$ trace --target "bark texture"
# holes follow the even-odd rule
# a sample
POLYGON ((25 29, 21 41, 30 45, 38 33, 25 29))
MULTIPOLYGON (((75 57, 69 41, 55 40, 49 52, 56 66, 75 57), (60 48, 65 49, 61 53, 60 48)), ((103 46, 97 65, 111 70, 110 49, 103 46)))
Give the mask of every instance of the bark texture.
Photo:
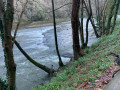
POLYGON ((79 30, 78 32, 79 28, 78 30, 79 26, 79 18, 78 20, 79 16, 79 10, 80 4, 80 0, 73 0, 72 9, 72 14, 71 18, 72 30, 73 43, 73 47, 74 59, 77 60, 80 56, 80 50, 79 37, 79 30))
MULTIPOLYGON (((15 40, 15 44, 22 53, 31 63, 40 68, 49 74, 51 74, 51 69, 37 62, 30 57, 22 48, 19 43, 15 40)), ((56 70, 52 70, 52 73, 56 72, 54 71, 56 70)))
POLYGON ((2 0, 0 2, 0 11, 2 20, 3 26, 4 39, 3 46, 4 48, 6 61, 8 74, 8 89, 11 90, 15 90, 16 86, 15 84, 16 76, 16 65, 14 61, 13 53, 12 42, 11 29, 12 31, 13 17, 14 13, 13 0, 7 0, 6 5, 6 10, 5 8, 2 0))
POLYGON ((113 16, 113 12, 116 5, 117 0, 114 0, 112 6, 111 6, 108 18, 107 23, 107 28, 105 34, 106 32, 106 35, 110 34, 111 21, 113 16))

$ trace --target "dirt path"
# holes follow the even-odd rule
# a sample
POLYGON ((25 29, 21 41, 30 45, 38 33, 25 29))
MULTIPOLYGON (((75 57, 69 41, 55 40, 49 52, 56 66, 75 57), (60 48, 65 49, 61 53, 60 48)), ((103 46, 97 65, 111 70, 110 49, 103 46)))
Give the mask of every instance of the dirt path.
POLYGON ((120 90, 120 70, 115 76, 108 84, 103 90, 120 90))

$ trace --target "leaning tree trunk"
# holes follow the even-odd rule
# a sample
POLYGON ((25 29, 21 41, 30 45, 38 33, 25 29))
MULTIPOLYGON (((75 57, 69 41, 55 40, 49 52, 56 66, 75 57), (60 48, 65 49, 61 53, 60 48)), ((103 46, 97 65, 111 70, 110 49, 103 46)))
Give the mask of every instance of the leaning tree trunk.
POLYGON ((7 0, 6 8, 4 8, 3 3, 3 1, 0 1, 0 7, 1 5, 0 10, 0 11, 2 19, 3 26, 4 40, 4 50, 6 55, 4 56, 6 56, 6 60, 8 73, 8 90, 15 90, 16 85, 15 87, 16 73, 16 64, 15 64, 13 55, 13 51, 12 44, 13 46, 12 42, 11 33, 13 21, 14 9, 13 4, 13 0, 7 0))
POLYGON ((56 70, 52 70, 52 71, 51 73, 51 69, 37 62, 30 57, 22 48, 19 43, 15 40, 14 39, 15 44, 17 47, 26 58, 33 64, 43 70, 49 74, 56 72, 54 71, 56 70))
POLYGON ((56 25, 55 16, 54 5, 54 1, 52 0, 52 5, 53 17, 54 30, 55 43, 57 53, 59 60, 59 66, 64 66, 64 65, 61 58, 58 47, 57 34, 56 29, 56 25))
POLYGON ((79 10, 80 4, 80 0, 73 0, 72 9, 72 14, 71 18, 72 30, 73 43, 73 47, 74 59, 77 60, 80 56, 81 55, 80 50, 79 37, 79 30, 78 32, 79 28, 78 30, 79 26, 79 19, 78 21, 79 15, 79 10))

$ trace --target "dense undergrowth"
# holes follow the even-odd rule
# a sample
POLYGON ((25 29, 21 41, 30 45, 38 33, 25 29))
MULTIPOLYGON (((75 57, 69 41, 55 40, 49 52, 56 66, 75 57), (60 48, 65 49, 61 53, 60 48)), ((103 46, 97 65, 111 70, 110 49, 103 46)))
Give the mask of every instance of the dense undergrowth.
MULTIPOLYGON (((64 70, 60 70, 56 77, 53 77, 51 81, 50 82, 43 85, 38 85, 31 89, 33 90, 66 90, 87 89, 92 90, 92 88, 103 88, 103 87, 99 81, 100 81, 100 78, 106 78, 107 74, 108 74, 113 71, 111 70, 114 69, 114 60, 116 59, 108 55, 110 52, 114 52, 115 53, 120 54, 120 25, 117 25, 114 30, 113 34, 106 36, 101 37, 100 39, 89 48, 85 49, 85 51, 84 51, 86 55, 83 57, 82 57, 77 61, 72 61, 66 66, 64 70)), ((106 83, 106 84, 112 79, 108 79, 106 80, 108 81, 104 81, 107 79, 104 79, 105 80, 101 83, 106 83)), ((108 77, 110 78, 112 76, 108 77)))

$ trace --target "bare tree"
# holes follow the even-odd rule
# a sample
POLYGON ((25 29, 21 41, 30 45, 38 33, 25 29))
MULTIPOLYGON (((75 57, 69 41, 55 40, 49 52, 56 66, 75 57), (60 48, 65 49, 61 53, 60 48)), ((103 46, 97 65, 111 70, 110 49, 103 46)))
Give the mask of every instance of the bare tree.
POLYGON ((80 12, 81 10, 80 14, 81 12, 80 20, 81 18, 80 22, 81 20, 80 24, 79 28, 80 26, 80 32, 81 44, 81 48, 83 48, 83 49, 87 47, 88 41, 88 26, 90 19, 93 23, 92 17, 92 13, 91 2, 92 1, 88 0, 88 3, 83 0, 81 0, 81 7, 80 12), (83 17, 84 11, 85 11, 83 7, 85 6, 88 17, 87 21, 86 22, 86 41, 84 35, 83 23, 83 19, 84 15, 83 17))
MULTIPOLYGON (((93 16, 91 16, 93 18, 90 18, 90 21, 92 25, 94 32, 97 38, 101 37, 100 36, 97 31, 97 29, 94 22, 93 16)), ((90 16, 90 14, 88 7, 85 1, 86 0, 83 0, 84 5, 87 13, 87 16, 90 16)))
POLYGON ((88 0, 89 6, 88 4, 89 8, 89 13, 90 13, 87 19, 86 24, 86 40, 84 44, 84 47, 87 47, 88 41, 88 33, 89 35, 88 30, 88 25, 90 20, 92 16, 92 13, 91 2, 92 1, 88 0))
POLYGON ((59 66, 64 66, 64 65, 61 58, 58 47, 58 42, 57 38, 56 25, 55 16, 54 5, 54 1, 52 0, 52 5, 53 17, 54 30, 55 43, 57 53, 59 60, 59 66))

